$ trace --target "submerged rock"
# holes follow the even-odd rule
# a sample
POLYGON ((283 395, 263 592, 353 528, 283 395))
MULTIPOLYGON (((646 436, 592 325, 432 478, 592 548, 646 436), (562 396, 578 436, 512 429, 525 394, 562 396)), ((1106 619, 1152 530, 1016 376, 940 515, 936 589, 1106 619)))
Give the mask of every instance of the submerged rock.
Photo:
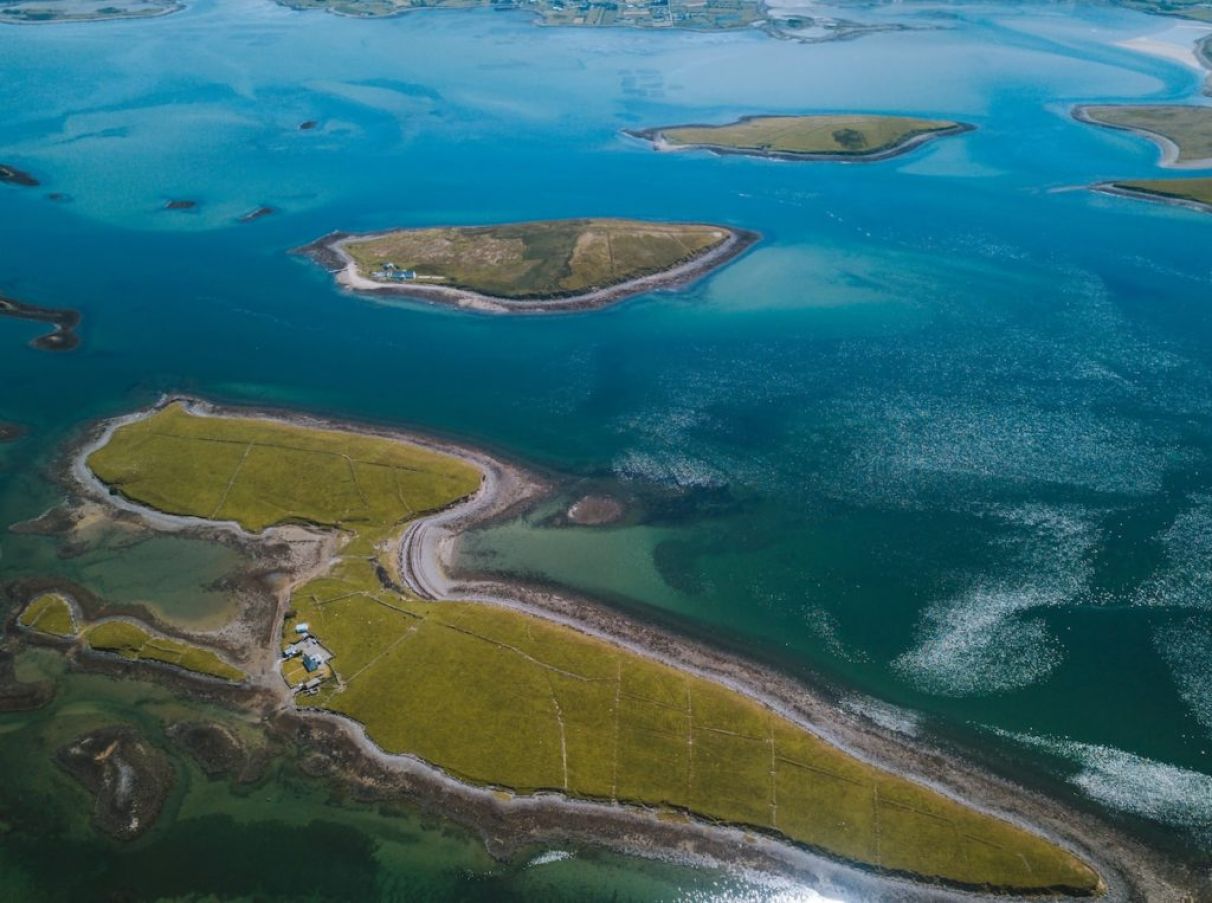
POLYGON ((13 654, 0 648, 0 712, 21 712, 30 711, 43 707, 51 701, 55 694, 54 682, 46 680, 26 683, 17 680, 14 671, 13 654))
POLYGON ((92 824, 99 831, 120 840, 133 840, 149 829, 155 822, 172 787, 175 777, 172 767, 164 753, 146 741, 134 726, 114 725, 85 734, 58 750, 54 761, 95 796, 92 824))
POLYGON ((188 752, 208 777, 220 777, 242 770, 247 758, 243 746, 235 735, 223 725, 211 722, 187 722, 173 725, 168 732, 170 737, 188 752))

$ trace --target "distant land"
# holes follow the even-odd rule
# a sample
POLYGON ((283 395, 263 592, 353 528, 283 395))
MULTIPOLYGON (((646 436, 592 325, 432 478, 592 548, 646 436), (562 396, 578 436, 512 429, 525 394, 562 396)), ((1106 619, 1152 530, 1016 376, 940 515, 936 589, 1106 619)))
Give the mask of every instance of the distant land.
POLYGON ((396 293, 415 298, 492 312, 539 312, 599 307, 648 291, 690 283, 737 257, 759 238, 756 233, 708 224, 655 222, 623 219, 574 219, 482 226, 405 229, 365 235, 334 233, 298 250, 337 273, 340 284, 357 291, 396 293))
POLYGON ((1092 187, 1099 192, 1187 207, 1205 212, 1212 212, 1212 177, 1181 179, 1153 179, 1114 181, 1096 184, 1092 187))
POLYGON ((1163 105, 1082 105, 1074 108, 1073 115, 1078 121, 1133 132, 1151 140, 1162 149, 1161 165, 1173 168, 1212 168, 1212 106, 1167 104, 1163 105))
POLYGON ((147 18, 161 16, 184 9, 184 4, 171 0, 16 0, 0 6, 0 23, 19 24, 36 24, 62 22, 100 21, 118 19, 147 18))
POLYGON ((703 149, 719 154, 734 154, 788 160, 833 161, 879 161, 903 154, 928 141, 972 130, 973 126, 959 122, 886 115, 850 114, 818 114, 814 115, 754 115, 721 125, 699 124, 676 125, 640 130, 627 130, 624 134, 651 142, 657 150, 703 149))

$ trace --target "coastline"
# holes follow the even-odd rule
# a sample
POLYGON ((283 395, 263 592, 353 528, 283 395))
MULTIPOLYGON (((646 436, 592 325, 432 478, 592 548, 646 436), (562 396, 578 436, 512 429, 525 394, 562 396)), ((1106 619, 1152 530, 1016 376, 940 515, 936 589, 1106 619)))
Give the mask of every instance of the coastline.
POLYGON ((1206 203, 1200 201, 1152 192, 1142 189, 1127 187, 1115 182, 1101 182, 1088 185, 1088 190, 1107 195, 1145 201, 1189 209, 1204 213, 1212 213, 1212 204, 1206 203))
MULTIPOLYGON (((176 400, 188 404, 194 414, 259 418, 315 428, 340 429, 413 443, 469 461, 484 474, 480 488, 465 500, 410 524, 391 550, 400 557, 402 579, 417 591, 514 608, 564 625, 724 685, 767 706, 854 757, 934 789, 974 809, 1001 817, 1073 851, 1098 871, 1107 887, 1102 899, 1126 900, 1175 892, 1177 887, 1159 856, 1103 822, 975 768, 963 758, 892 731, 840 706, 826 689, 808 687, 763 667, 659 628, 650 627, 597 603, 510 583, 466 580, 449 572, 460 533, 544 496, 551 487, 520 467, 472 448, 405 432, 263 409, 229 408, 180 397, 164 397, 155 407, 100 424, 71 454, 72 480, 89 494, 138 513, 153 524, 179 530, 207 530, 215 522, 160 513, 113 495, 85 464, 87 456, 117 428, 176 400)), ((262 651, 270 681, 252 680, 277 701, 272 720, 303 734, 326 734, 339 770, 366 792, 403 792, 477 829, 499 856, 528 843, 577 839, 643 856, 665 858, 672 854, 699 864, 736 865, 804 878, 810 874, 823 892, 835 888, 898 899, 971 899, 975 889, 949 888, 853 865, 757 831, 688 818, 670 821, 668 814, 640 807, 566 797, 555 792, 521 796, 496 788, 466 784, 418 757, 386 753, 369 740, 359 723, 341 714, 298 710, 276 671, 273 644, 262 651)), ((275 626, 279 628, 292 588, 305 579, 291 571, 288 585, 279 587, 275 626)), ((262 545, 273 542, 282 527, 251 535, 235 524, 220 524, 262 545)), ((316 556, 315 567, 327 567, 332 554, 316 556)))
POLYGON ((306 257, 333 273, 338 284, 350 292, 369 295, 379 294, 400 296, 455 308, 493 314, 534 314, 575 312, 603 308, 644 293, 687 286, 722 268, 742 255, 761 239, 760 233, 720 225, 729 235, 723 243, 665 271, 629 280, 615 285, 563 297, 535 300, 513 300, 484 294, 467 289, 423 284, 385 284, 366 278, 358 272, 356 263, 345 249, 346 244, 387 235, 400 230, 387 230, 369 233, 334 232, 291 252, 306 257))
MULTIPOLYGON (((722 145, 692 143, 686 144, 673 144, 665 138, 664 131, 676 128, 714 128, 719 124, 690 123, 673 126, 668 125, 639 130, 624 129, 621 133, 628 137, 646 142, 657 152, 675 152, 701 150, 720 156, 742 156, 793 162, 873 163, 895 158, 909 153, 919 147, 940 138, 954 136, 977 130, 975 125, 958 122, 947 128, 911 134, 892 145, 869 152, 849 153, 845 152, 819 153, 785 152, 731 147, 722 145)), ((757 118, 780 118, 767 116, 747 115, 730 124, 741 124, 757 118)))
POLYGON ((1178 170, 1196 170, 1212 168, 1212 158, 1197 159, 1180 162, 1181 149, 1173 140, 1162 134, 1138 127, 1105 122, 1091 117, 1089 111, 1099 106, 1120 106, 1099 104, 1080 104, 1074 106, 1071 111, 1072 118, 1085 124, 1130 133, 1149 140, 1160 149, 1159 167, 1178 170))

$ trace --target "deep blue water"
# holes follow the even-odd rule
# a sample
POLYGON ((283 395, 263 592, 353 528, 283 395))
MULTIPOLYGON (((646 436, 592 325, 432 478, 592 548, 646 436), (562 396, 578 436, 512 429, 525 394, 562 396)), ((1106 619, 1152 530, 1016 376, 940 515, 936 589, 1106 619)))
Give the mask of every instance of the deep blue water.
MULTIPOLYGON (((761 37, 533 28, 523 16, 442 12, 374 22, 287 11, 267 2, 200 2, 181 14, 146 22, 0 29, 0 158, 43 177, 45 191, 0 187, 0 294, 83 310, 82 349, 59 356, 24 347, 35 326, 0 320, 0 418, 30 425, 29 439, 0 449, 0 523, 40 513, 56 496, 44 477, 52 453, 82 421, 145 404, 165 389, 382 421, 448 434, 634 497, 640 523, 607 531, 547 527, 536 517, 488 530, 468 543, 467 562, 568 584, 909 712, 898 717, 994 751, 1028 774, 1053 775, 1092 800, 1202 843, 1212 808, 1212 357, 1210 216, 1083 191, 1094 180, 1156 174, 1157 151, 1145 141, 1070 121, 1072 103, 1198 97, 1198 72, 1113 45, 1174 23, 1101 8, 1005 4, 866 12, 938 28, 810 47, 761 37), (505 319, 357 299, 334 290, 328 275, 286 251, 329 231, 586 215, 710 220, 759 230, 766 240, 752 253, 704 283, 584 315, 505 319), (810 165, 652 152, 619 136, 623 127, 835 108, 962 118, 979 129, 880 165, 810 165), (280 212, 247 225, 234 219, 264 203, 280 212), (180 197, 199 201, 194 212, 161 209, 180 197)), ((41 539, 0 537, 0 578, 63 567, 41 539)))

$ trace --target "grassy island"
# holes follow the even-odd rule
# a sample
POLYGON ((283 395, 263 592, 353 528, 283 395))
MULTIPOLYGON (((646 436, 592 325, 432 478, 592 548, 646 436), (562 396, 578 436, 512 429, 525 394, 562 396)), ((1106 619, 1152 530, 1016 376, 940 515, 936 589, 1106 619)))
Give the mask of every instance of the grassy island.
POLYGON ((1098 190, 1108 193, 1190 207, 1212 213, 1212 177, 1205 178, 1128 180, 1106 183, 1095 186, 1098 190))
POLYGON ((116 619, 107 619, 95 623, 84 630, 84 639, 92 649, 117 655, 133 661, 148 661, 170 665, 199 674, 232 682, 239 682, 245 679, 246 675, 211 651, 179 640, 154 634, 146 628, 132 621, 116 619))
POLYGON ((791 116, 748 116, 727 124, 715 125, 694 124, 669 126, 626 132, 631 136, 652 142, 656 148, 667 150, 697 148, 724 154, 737 154, 796 160, 881 160, 904 153, 929 140, 970 130, 971 126, 953 121, 882 115, 830 114, 791 116))
POLYGON ((31 601, 18 617, 18 623, 23 627, 40 633, 63 638, 75 636, 78 631, 71 605, 66 598, 57 593, 44 593, 31 601))
POLYGON ((196 414, 175 403, 120 426, 87 460, 95 474, 126 498, 166 512, 235 521, 251 532, 294 522, 340 532, 346 540, 330 570, 293 588, 281 641, 288 651, 303 635, 321 644, 330 656, 322 670, 283 672, 313 695, 296 695, 301 704, 340 713, 361 723, 370 739, 388 752, 412 754, 467 782, 527 792, 548 788, 575 797, 659 807, 766 832, 858 864, 935 881, 1007 891, 1088 894, 1102 886, 1096 874, 1072 855, 1042 838, 849 755, 748 696, 563 624, 490 603, 420 600, 399 585, 399 540, 410 521, 465 500, 481 487, 482 472, 468 460, 393 438, 258 418, 196 414))
POLYGON ((598 306, 644 291, 689 282, 731 260, 756 240, 756 235, 712 224, 668 223, 621 219, 574 219, 484 226, 405 229, 363 236, 335 234, 301 250, 340 272, 339 280, 353 290, 387 291, 490 310, 552 310, 598 306))
POLYGON ((1161 147, 1163 156, 1162 165, 1176 167, 1212 167, 1212 106, 1173 105, 1126 105, 1082 106, 1075 109, 1074 114, 1080 121, 1133 132, 1149 138, 1161 147))

